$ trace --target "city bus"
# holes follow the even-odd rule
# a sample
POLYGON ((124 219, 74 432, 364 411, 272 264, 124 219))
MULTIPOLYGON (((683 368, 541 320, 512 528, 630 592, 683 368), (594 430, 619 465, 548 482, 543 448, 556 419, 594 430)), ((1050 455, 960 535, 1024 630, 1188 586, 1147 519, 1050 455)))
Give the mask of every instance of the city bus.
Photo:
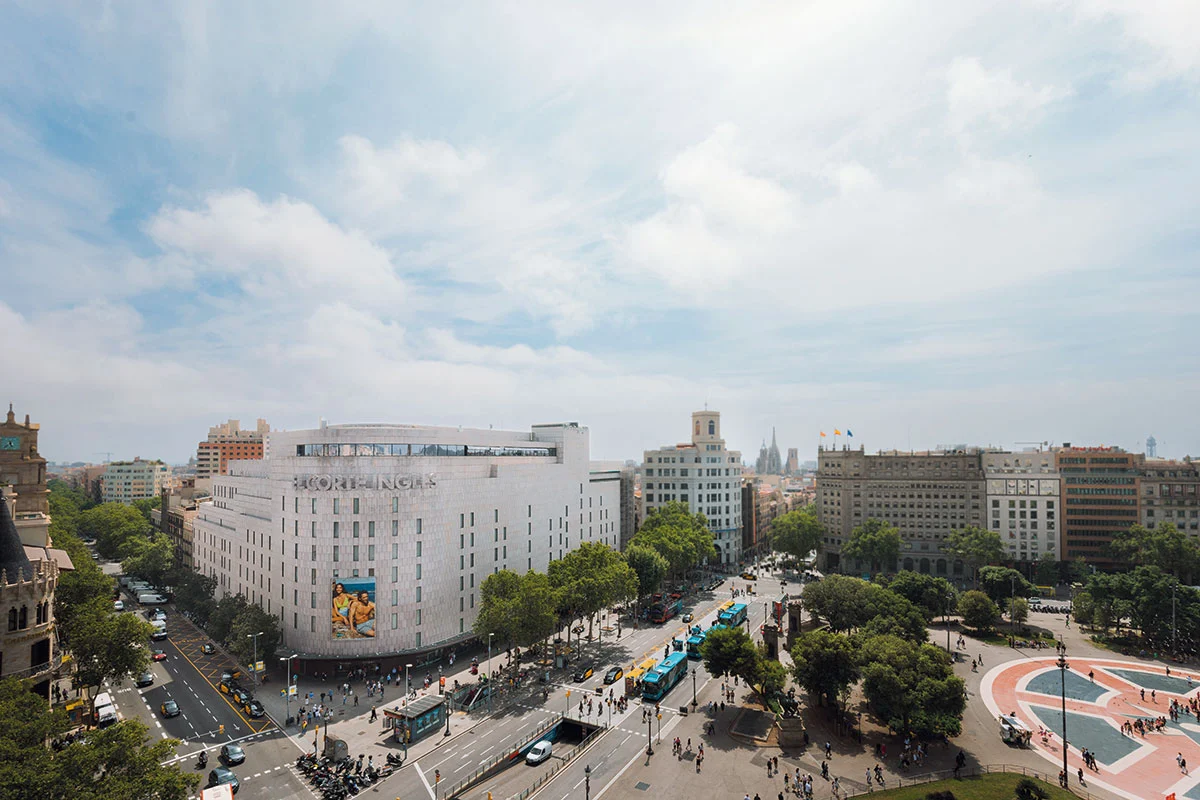
POLYGON ((643 677, 643 697, 648 700, 659 701, 663 699, 667 693, 679 683, 688 672, 688 662, 686 653, 672 653, 647 674, 643 677))
POLYGON ((707 631, 699 630, 691 635, 686 642, 686 652, 688 657, 694 659, 698 659, 702 658, 700 649, 707 636, 707 631))
POLYGON ((626 695, 633 696, 640 693, 642 686, 642 682, 647 674, 653 669, 657 663, 655 659, 647 659, 639 665, 631 669, 625 676, 625 685, 626 695))
POLYGON ((718 615, 718 619, 721 624, 730 628, 735 628, 746 621, 748 612, 748 606, 743 603, 738 603, 723 611, 718 615))
POLYGON ((731 600, 727 600, 721 605, 718 610, 718 615, 723 612, 735 605, 735 601, 731 600))

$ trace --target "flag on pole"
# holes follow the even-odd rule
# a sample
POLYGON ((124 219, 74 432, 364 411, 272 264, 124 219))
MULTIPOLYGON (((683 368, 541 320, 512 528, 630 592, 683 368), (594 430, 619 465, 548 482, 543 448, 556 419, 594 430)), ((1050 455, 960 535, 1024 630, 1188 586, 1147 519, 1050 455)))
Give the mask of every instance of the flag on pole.
POLYGON ((853 435, 852 431, 849 429, 848 428, 846 434, 848 437, 852 437, 853 435))
POLYGON ((826 437, 826 433, 823 431, 820 432, 820 437, 822 437, 822 438, 826 437))
POLYGON ((834 436, 835 434, 835 436, 840 435, 841 435, 841 431, 835 428, 834 436))

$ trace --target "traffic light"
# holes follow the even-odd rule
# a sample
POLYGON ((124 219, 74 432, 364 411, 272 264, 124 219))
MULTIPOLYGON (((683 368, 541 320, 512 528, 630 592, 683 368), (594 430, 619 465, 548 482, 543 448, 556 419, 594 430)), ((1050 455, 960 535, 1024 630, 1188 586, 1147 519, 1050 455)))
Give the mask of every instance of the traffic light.
POLYGON ((435 783, 439 783, 441 778, 440 774, 440 770, 435 769, 435 783))

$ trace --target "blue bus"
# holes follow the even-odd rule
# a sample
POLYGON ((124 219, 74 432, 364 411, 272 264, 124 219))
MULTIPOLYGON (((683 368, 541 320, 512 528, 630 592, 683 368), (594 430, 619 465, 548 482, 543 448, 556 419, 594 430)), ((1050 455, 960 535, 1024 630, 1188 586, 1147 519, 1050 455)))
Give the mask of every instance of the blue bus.
POLYGON ((748 612, 748 605, 740 603, 734 605, 727 610, 720 613, 718 619, 721 624, 730 628, 735 628, 742 624, 746 621, 748 612))
POLYGON ((643 697, 648 700, 658 701, 664 698, 666 694, 680 682, 687 673, 688 669, 688 662, 686 653, 672 653, 643 678, 643 697))
POLYGON ((688 657, 694 659, 698 659, 702 658, 700 649, 707 636, 707 631, 699 630, 689 637, 686 642, 686 652, 688 657))

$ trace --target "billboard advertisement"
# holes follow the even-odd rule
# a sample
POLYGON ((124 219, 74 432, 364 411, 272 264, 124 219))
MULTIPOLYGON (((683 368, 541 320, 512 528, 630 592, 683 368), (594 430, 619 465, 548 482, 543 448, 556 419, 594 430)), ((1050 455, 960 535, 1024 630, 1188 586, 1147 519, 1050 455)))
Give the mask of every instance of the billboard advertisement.
POLYGON ((332 585, 332 639, 353 639, 374 637, 376 612, 375 599, 375 577, 347 578, 334 581, 332 585))

